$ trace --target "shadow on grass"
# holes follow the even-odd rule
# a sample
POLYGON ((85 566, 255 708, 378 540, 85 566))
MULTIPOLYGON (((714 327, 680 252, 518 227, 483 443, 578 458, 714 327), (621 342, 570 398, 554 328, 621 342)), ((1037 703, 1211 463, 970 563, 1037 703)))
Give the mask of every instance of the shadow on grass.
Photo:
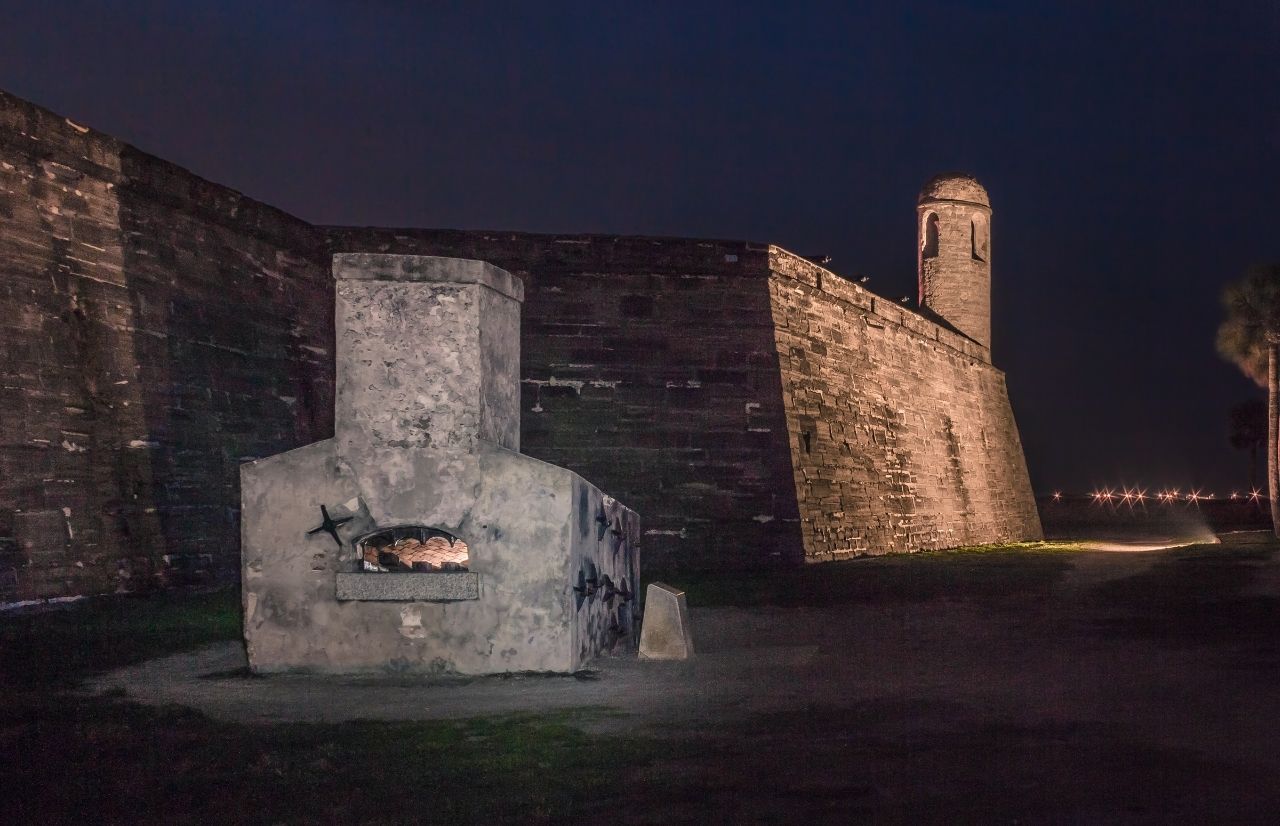
POLYGON ((1246 589, 1255 581, 1261 565, 1270 561, 1276 552, 1276 544, 1228 544, 1191 546, 1170 551, 1146 571, 1098 586, 1087 597, 1092 606, 1111 615, 1096 621, 1106 632, 1182 645, 1230 643, 1235 648, 1248 647, 1255 664, 1274 663, 1280 652, 1280 599, 1272 595, 1248 593, 1246 589))
POLYGON ((222 641, 241 638, 241 610, 238 592, 230 589, 196 594, 159 593, 142 596, 101 596, 57 610, 0 617, 0 687, 41 686, 67 688, 90 674, 222 641))
POLYGON ((1081 548, 1070 543, 1019 543, 900 555, 867 557, 803 567, 717 573, 672 573, 668 582, 684 589, 691 607, 824 607, 848 603, 907 602, 973 599, 994 600, 1040 598, 1071 568, 1070 556, 1081 548))
POLYGON ((637 767, 656 758, 657 750, 643 738, 603 739, 582 731, 595 712, 586 711, 437 722, 243 725, 216 722, 183 708, 158 709, 69 695, 55 702, 29 697, 0 711, 3 723, 0 758, 7 767, 5 785, 11 792, 6 822, 255 823, 382 822, 536 822, 557 821, 588 809, 616 784, 619 766, 637 767))
POLYGON ((919 702, 871 701, 840 709, 807 706, 752 717, 705 732, 683 731, 668 735, 612 737, 587 733, 598 713, 592 710, 418 723, 366 722, 245 726, 213 722, 193 712, 70 697, 51 707, 5 709, 0 755, 8 767, 5 787, 19 791, 3 811, 8 822, 102 823, 383 823, 714 822, 954 822, 959 813, 968 822, 1052 821, 1073 812, 1072 822, 1112 822, 1216 815, 1238 821, 1269 811, 1277 802, 1274 786, 1251 770, 1189 751, 1129 737, 1108 724, 1075 722, 1022 725, 980 718, 962 707, 919 702))
POLYGON ((1279 800, 1271 779, 1255 770, 1190 749, 1171 747, 1103 723, 1048 721, 1019 724, 985 718, 962 706, 948 703, 872 701, 845 708, 810 707, 752 717, 736 728, 718 731, 717 748, 636 778, 637 782, 665 789, 651 801, 650 822, 670 822, 694 812, 714 822, 823 823, 873 822, 892 823, 1089 823, 1199 821, 1263 822, 1279 800))

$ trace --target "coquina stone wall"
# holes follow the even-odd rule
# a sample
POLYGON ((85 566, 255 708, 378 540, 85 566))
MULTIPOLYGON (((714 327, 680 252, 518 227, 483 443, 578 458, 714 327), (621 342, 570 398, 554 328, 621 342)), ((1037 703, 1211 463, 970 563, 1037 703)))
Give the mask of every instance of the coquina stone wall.
POLYGON ((988 363, 988 349, 783 250, 771 248, 769 283, 784 402, 806 560, 822 561, 869 553, 884 553, 1041 538, 1041 527, 1003 374, 988 363))
POLYGON ((311 226, 15 97, 0 93, 0 538, 0 600, 142 588, 177 581, 233 581, 238 575, 238 465, 243 459, 267 455, 332 434, 332 293, 326 254, 311 226))
POLYGON ((334 250, 442 255, 486 259, 522 278, 526 287, 523 347, 522 450, 573 469, 634 506, 645 520, 646 558, 662 567, 740 567, 1041 537, 1041 531, 1020 442, 1001 372, 990 365, 988 348, 777 247, 740 242, 630 237, 418 230, 336 229, 329 234, 334 250))
POLYGON ((644 520, 646 565, 667 569, 744 567, 1039 536, 1039 527, 1003 378, 981 345, 772 246, 733 241, 466 231, 317 228, 17 98, 0 93, 0 600, 140 588, 154 583, 235 581, 239 558, 238 465, 333 435, 333 298, 329 259, 333 252, 391 252, 484 259, 521 277, 527 291, 521 328, 521 449, 530 455, 569 468, 634 507, 644 520))
POLYGON ((521 451, 573 470, 635 509, 643 521, 646 566, 715 568, 756 566, 799 561, 803 556, 768 283, 769 246, 736 241, 437 230, 341 229, 329 231, 332 250, 434 255, 486 260, 520 277, 525 287, 522 327, 521 451))

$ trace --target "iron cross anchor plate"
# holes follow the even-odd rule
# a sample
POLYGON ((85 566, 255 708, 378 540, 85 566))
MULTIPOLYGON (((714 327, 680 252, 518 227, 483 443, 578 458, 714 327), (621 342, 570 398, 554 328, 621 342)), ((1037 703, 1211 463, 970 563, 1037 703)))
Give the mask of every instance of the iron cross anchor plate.
POLYGON ((338 528, 343 525, 352 520, 352 516, 341 517, 337 519, 333 519, 329 514, 326 507, 322 504, 320 507, 322 515, 322 521, 320 525, 306 532, 308 536, 314 535, 321 532, 324 532, 331 536, 340 549, 343 547, 343 543, 338 533, 338 528))

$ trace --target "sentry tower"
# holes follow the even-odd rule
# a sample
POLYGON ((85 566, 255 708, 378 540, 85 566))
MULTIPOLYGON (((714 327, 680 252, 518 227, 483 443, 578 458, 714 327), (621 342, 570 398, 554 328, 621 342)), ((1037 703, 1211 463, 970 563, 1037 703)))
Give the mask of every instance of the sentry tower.
POLYGON ((963 174, 943 174, 934 177, 922 188, 918 201, 918 264, 919 298, 921 306, 929 309, 946 323, 989 350, 991 337, 990 302, 991 233, 990 228, 991 208, 986 190, 974 177, 963 174))

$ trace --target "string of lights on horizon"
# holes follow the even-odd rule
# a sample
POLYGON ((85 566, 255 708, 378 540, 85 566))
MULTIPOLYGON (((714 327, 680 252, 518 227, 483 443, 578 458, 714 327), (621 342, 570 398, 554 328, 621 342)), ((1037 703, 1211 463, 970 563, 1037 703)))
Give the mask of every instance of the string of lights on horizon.
MULTIPOLYGON (((1179 488, 1172 488, 1150 493, 1144 488, 1133 488, 1123 487, 1118 490, 1110 488, 1097 489, 1082 496, 1099 504, 1126 504, 1131 506, 1148 503, 1167 504, 1182 502, 1194 504, 1206 501, 1231 501, 1260 502, 1271 498, 1259 488, 1254 488, 1244 494, 1234 490, 1229 496, 1220 497, 1215 493, 1196 489, 1183 493, 1179 488)), ((1064 497, 1062 491, 1055 491, 1052 496, 1053 501, 1061 501, 1064 497)))

